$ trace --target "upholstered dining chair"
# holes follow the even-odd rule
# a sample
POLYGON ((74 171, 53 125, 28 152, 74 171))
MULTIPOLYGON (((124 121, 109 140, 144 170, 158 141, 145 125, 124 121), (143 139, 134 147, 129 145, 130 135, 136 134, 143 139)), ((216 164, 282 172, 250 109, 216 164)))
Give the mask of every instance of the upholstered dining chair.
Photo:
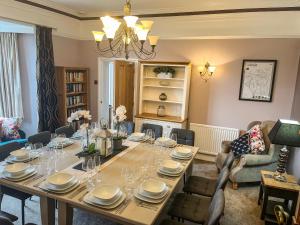
POLYGON ((64 126, 63 126, 56 129, 55 132, 57 135, 64 134, 66 134, 64 135, 68 138, 72 137, 75 132, 72 126, 68 125, 64 126))
MULTIPOLYGON (((0 186, 0 208, 1 208, 3 196, 5 195, 9 195, 10 196, 18 199, 21 200, 22 218, 22 225, 26 224, 25 223, 25 210, 24 212, 25 203, 26 199, 30 198, 32 195, 4 186, 0 186)), ((3 161, 6 157, 10 155, 10 151, 11 152, 20 148, 21 147, 18 142, 14 142, 1 146, 0 147, 0 161, 3 161)))
MULTIPOLYGON (((182 220, 182 221, 186 220, 195 223, 203 225, 218 225, 220 219, 223 214, 225 205, 225 200, 224 191, 220 188, 214 195, 212 199, 204 196, 189 195, 184 193, 180 193, 176 195, 174 199, 168 212, 172 219, 178 218, 178 221, 182 220)), ((162 223, 162 225, 174 225, 173 220, 171 224, 167 221, 162 223)))
POLYGON ((224 190, 228 182, 230 173, 228 168, 225 166, 222 170, 217 179, 213 179, 204 177, 196 176, 190 176, 185 185, 183 189, 184 192, 191 194, 195 194, 208 197, 212 197, 216 191, 220 189, 224 190))
POLYGON ((178 144, 182 144, 192 146, 194 146, 195 135, 194 131, 190 130, 177 128, 173 128, 171 131, 171 134, 175 133, 177 136, 177 142, 178 144))
POLYGON ((158 139, 156 138, 162 137, 163 127, 159 125, 146 123, 143 123, 141 128, 141 132, 144 133, 146 133, 147 130, 150 129, 155 133, 155 139, 158 139))
POLYGON ((41 143, 43 143, 43 145, 47 145, 51 140, 51 133, 48 131, 43 131, 45 132, 41 132, 36 134, 29 137, 28 138, 28 142, 32 144, 41 143))
POLYGON ((122 122, 122 125, 125 126, 125 127, 127 131, 127 135, 130 135, 134 132, 135 128, 135 123, 131 121, 126 121, 122 122))

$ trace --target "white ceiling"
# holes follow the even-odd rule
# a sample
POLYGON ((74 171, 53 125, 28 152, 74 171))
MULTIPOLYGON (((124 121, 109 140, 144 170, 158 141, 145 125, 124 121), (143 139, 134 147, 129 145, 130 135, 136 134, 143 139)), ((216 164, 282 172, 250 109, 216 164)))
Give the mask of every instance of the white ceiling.
MULTIPOLYGON (((158 0, 131 0, 133 11, 137 13, 158 12, 167 12, 190 11, 197 11, 230 9, 239 8, 249 8, 272 7, 283 7, 300 6, 300 0, 230 0, 164 0, 166 1, 158 0)), ((87 15, 93 15, 107 13, 118 13, 122 12, 122 8, 126 0, 52 0, 48 1, 42 0, 31 0, 37 2, 51 6, 67 8, 75 12, 79 13, 83 13, 87 15)))

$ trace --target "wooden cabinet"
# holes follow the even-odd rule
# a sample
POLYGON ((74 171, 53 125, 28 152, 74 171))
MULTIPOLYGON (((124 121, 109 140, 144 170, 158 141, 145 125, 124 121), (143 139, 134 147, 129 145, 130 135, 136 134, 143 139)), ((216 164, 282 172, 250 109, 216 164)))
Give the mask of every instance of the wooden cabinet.
POLYGON ((80 110, 89 110, 89 69, 85 68, 75 67, 56 67, 56 81, 58 97, 59 117, 60 125, 66 124, 68 117, 74 112, 80 110))
POLYGON ((140 131, 141 123, 151 123, 161 125, 163 126, 163 132, 164 136, 168 136, 172 128, 186 128, 187 125, 188 113, 189 91, 190 87, 191 65, 190 63, 182 62, 170 63, 172 62, 140 62, 139 103, 139 109, 135 118, 136 126, 136 131, 140 131), (175 74, 171 77, 158 76, 154 71, 156 67, 168 67, 175 71, 175 74), (163 106, 165 109, 165 116, 161 117, 157 115, 157 110, 159 106, 163 106), (159 97, 163 95, 167 97, 164 101, 159 97))

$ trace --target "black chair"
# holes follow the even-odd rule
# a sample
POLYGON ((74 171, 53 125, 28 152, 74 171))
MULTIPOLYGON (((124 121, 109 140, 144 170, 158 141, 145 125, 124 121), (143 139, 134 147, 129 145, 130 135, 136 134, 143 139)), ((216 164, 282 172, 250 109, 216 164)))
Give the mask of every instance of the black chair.
POLYGON ((48 131, 43 131, 45 132, 41 132, 37 134, 33 135, 29 137, 28 138, 28 142, 32 144, 41 143, 44 145, 47 145, 51 140, 51 133, 48 131))
POLYGON ((175 133, 176 135, 177 133, 177 142, 178 144, 182 144, 192 146, 194 146, 195 134, 195 132, 191 130, 175 128, 174 127, 171 131, 171 134, 175 133))
POLYGON ((135 123, 131 121, 123 121, 121 125, 125 126, 127 131, 127 135, 132 135, 130 134, 134 133, 135 127, 135 123))
MULTIPOLYGON (((16 219, 12 220, 11 217, 12 216, 14 215, 10 215, 10 217, 3 215, 2 216, 0 212, 0 225, 14 225, 13 222, 15 222, 18 218, 14 216, 16 219)), ((30 223, 25 224, 28 225, 35 225, 37 224, 30 223)))
POLYGON ((183 189, 184 192, 191 194, 195 194, 208 197, 212 197, 216 191, 220 189, 224 190, 229 179, 229 171, 227 167, 224 167, 219 175, 217 179, 212 179, 204 177, 196 176, 190 176, 183 189))
POLYGON ((163 127, 159 125, 153 124, 145 123, 143 124, 142 125, 141 132, 144 133, 146 133, 147 130, 150 129, 155 133, 155 139, 160 138, 158 137, 162 137, 163 127))
MULTIPOLYGON (((32 195, 4 186, 1 185, 0 188, 0 208, 1 208, 3 196, 5 195, 9 195, 10 196, 18 199, 21 200, 22 218, 22 225, 26 224, 25 223, 25 212, 24 210, 26 198, 27 199, 33 196, 32 195)), ((9 153, 11 152, 20 148, 20 147, 19 143, 15 142, 14 142, 1 146, 0 147, 0 161, 2 161, 11 154, 9 153)))
MULTIPOLYGON (((225 200, 224 191, 220 188, 215 194, 212 199, 204 196, 200 196, 190 195, 182 193, 176 195, 174 200, 172 203, 168 213, 172 219, 177 218, 179 222, 181 220, 183 221, 185 220, 199 224, 218 225, 220 219, 223 214, 225 205, 225 200)), ((166 222, 162 225, 170 225, 175 223, 166 223, 166 222)))
POLYGON ((61 127, 60 127, 55 130, 55 132, 57 135, 64 134, 66 134, 64 135, 68 138, 72 137, 75 132, 72 126, 68 125, 65 126, 61 127))

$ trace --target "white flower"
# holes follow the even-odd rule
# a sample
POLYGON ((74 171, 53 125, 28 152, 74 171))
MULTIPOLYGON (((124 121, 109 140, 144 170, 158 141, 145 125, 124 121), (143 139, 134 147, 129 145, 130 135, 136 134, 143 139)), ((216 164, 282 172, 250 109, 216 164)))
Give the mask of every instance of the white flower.
POLYGON ((118 123, 123 121, 127 118, 125 114, 126 114, 127 110, 126 112, 126 107, 122 105, 118 106, 120 107, 117 107, 114 117, 114 122, 118 123))
POLYGON ((91 114, 90 116, 90 111, 84 110, 81 110, 77 111, 73 113, 72 113, 70 117, 68 117, 67 121, 71 123, 72 122, 76 120, 77 120, 77 121, 81 119, 81 118, 91 120, 92 118, 91 114))

